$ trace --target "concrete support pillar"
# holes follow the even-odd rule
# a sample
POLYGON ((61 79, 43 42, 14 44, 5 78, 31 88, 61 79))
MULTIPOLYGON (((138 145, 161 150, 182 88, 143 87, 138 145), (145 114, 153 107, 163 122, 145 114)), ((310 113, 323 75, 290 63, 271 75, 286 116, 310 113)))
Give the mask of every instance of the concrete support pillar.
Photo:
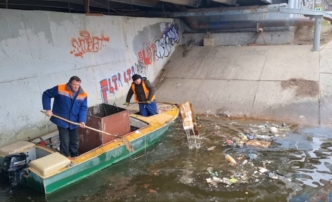
POLYGON ((319 51, 320 45, 320 41, 321 25, 322 18, 321 16, 317 16, 316 18, 315 16, 315 24, 314 35, 314 39, 313 50, 315 51, 319 51))

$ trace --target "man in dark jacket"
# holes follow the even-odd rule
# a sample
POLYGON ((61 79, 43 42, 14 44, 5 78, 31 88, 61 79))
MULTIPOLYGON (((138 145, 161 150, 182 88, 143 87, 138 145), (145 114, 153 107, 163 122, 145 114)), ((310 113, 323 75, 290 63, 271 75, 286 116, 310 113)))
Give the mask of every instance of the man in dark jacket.
POLYGON ((133 94, 134 95, 135 101, 140 103, 139 104, 140 115, 145 116, 151 116, 157 114, 157 106, 155 100, 155 89, 153 85, 144 77, 143 78, 139 75, 135 73, 132 77, 133 81, 131 87, 128 92, 125 105, 129 106, 128 105, 133 94))
POLYGON ((61 84, 47 90, 43 92, 42 99, 43 109, 46 110, 46 115, 50 117, 52 122, 57 125, 59 131, 60 145, 60 153, 68 157, 74 157, 78 156, 78 151, 79 141, 77 125, 70 124, 60 119, 56 118, 52 116, 54 112, 54 114, 71 121, 80 123, 80 127, 83 128, 85 127, 86 118, 87 114, 87 94, 80 86, 81 82, 80 78, 76 76, 72 76, 67 84, 61 84), (54 98, 53 107, 51 112, 51 98, 54 98))

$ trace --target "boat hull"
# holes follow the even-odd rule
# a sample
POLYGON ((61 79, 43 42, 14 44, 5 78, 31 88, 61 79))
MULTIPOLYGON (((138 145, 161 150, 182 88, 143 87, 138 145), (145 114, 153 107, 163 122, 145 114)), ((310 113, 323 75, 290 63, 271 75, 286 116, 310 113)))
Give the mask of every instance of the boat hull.
POLYGON ((111 165, 129 157, 155 144, 165 133, 169 129, 170 123, 162 127, 143 136, 132 141, 131 143, 134 148, 134 152, 129 153, 124 144, 109 151, 106 151, 95 157, 73 166, 66 170, 50 177, 45 179, 42 178, 38 175, 33 172, 30 172, 29 175, 24 177, 24 183, 28 186, 38 191, 48 194, 52 193, 71 184, 76 182, 93 174, 111 165))

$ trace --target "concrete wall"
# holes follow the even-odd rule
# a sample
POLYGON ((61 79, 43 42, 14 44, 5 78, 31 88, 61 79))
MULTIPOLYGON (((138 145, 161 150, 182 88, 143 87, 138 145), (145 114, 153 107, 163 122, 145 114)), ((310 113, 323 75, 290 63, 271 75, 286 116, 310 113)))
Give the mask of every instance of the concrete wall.
POLYGON ((0 146, 19 139, 33 138, 42 134, 55 130, 55 126, 39 111, 42 109, 41 98, 43 91, 58 84, 66 83, 71 76, 76 75, 82 79, 82 86, 89 94, 88 100, 89 106, 104 102, 112 103, 116 102, 122 103, 130 85, 132 73, 137 73, 147 76, 152 82, 165 64, 179 42, 181 36, 178 30, 177 23, 170 19, 156 19, 102 16, 96 17, 75 14, 36 11, 0 10, 0 58, 1 62, 0 87, 1 100, 0 105, 0 146))
POLYGON ((312 125, 330 125, 332 121, 332 70, 331 65, 332 41, 319 52, 312 52, 312 45, 297 46, 293 45, 277 46, 253 46, 231 47, 178 47, 166 66, 156 97, 161 101, 174 102, 178 103, 191 101, 196 112, 223 116, 230 113, 231 117, 244 117, 273 120, 312 125))

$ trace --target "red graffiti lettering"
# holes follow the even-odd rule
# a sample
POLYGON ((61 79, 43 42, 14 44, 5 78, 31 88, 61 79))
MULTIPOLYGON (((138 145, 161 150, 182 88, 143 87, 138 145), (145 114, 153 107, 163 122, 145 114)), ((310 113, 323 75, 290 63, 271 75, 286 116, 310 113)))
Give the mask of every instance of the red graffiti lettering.
POLYGON ((127 84, 129 82, 129 78, 127 78, 126 72, 123 72, 124 79, 127 84))
POLYGON ((71 44, 74 49, 75 50, 70 51, 71 54, 74 54, 75 57, 83 57, 84 54, 90 52, 97 52, 101 50, 102 48, 106 46, 106 45, 103 44, 103 42, 109 42, 109 37, 105 37, 102 32, 101 37, 95 36, 91 36, 89 32, 87 31, 80 31, 80 37, 76 39, 77 38, 73 38, 71 41, 71 44))
POLYGON ((115 90, 118 90, 117 80, 117 76, 115 74, 113 77, 112 75, 112 80, 114 84, 115 88, 115 90))
POLYGON ((131 74, 132 70, 130 69, 126 69, 128 70, 124 72, 124 78, 126 83, 129 83, 131 79, 131 74))
POLYGON ((155 60, 155 44, 153 43, 149 45, 144 48, 140 51, 138 53, 139 61, 140 61, 146 65, 148 65, 152 64, 155 60))
MULTIPOLYGON (((104 103, 108 103, 107 92, 114 93, 119 90, 120 87, 124 87, 123 86, 121 78, 121 73, 118 73, 116 74, 110 78, 101 80, 100 82, 102 97, 103 97, 103 101, 104 103)), ((123 72, 123 77, 126 83, 129 83, 131 80, 131 75, 134 70, 132 69, 135 67, 132 67, 123 72)))
POLYGON ((110 93, 114 93, 114 86, 113 88, 111 80, 109 77, 108 81, 109 87, 109 91, 110 93))
POLYGON ((103 100, 104 103, 108 104, 107 94, 108 88, 108 84, 106 79, 104 79, 100 81, 101 89, 103 100))

